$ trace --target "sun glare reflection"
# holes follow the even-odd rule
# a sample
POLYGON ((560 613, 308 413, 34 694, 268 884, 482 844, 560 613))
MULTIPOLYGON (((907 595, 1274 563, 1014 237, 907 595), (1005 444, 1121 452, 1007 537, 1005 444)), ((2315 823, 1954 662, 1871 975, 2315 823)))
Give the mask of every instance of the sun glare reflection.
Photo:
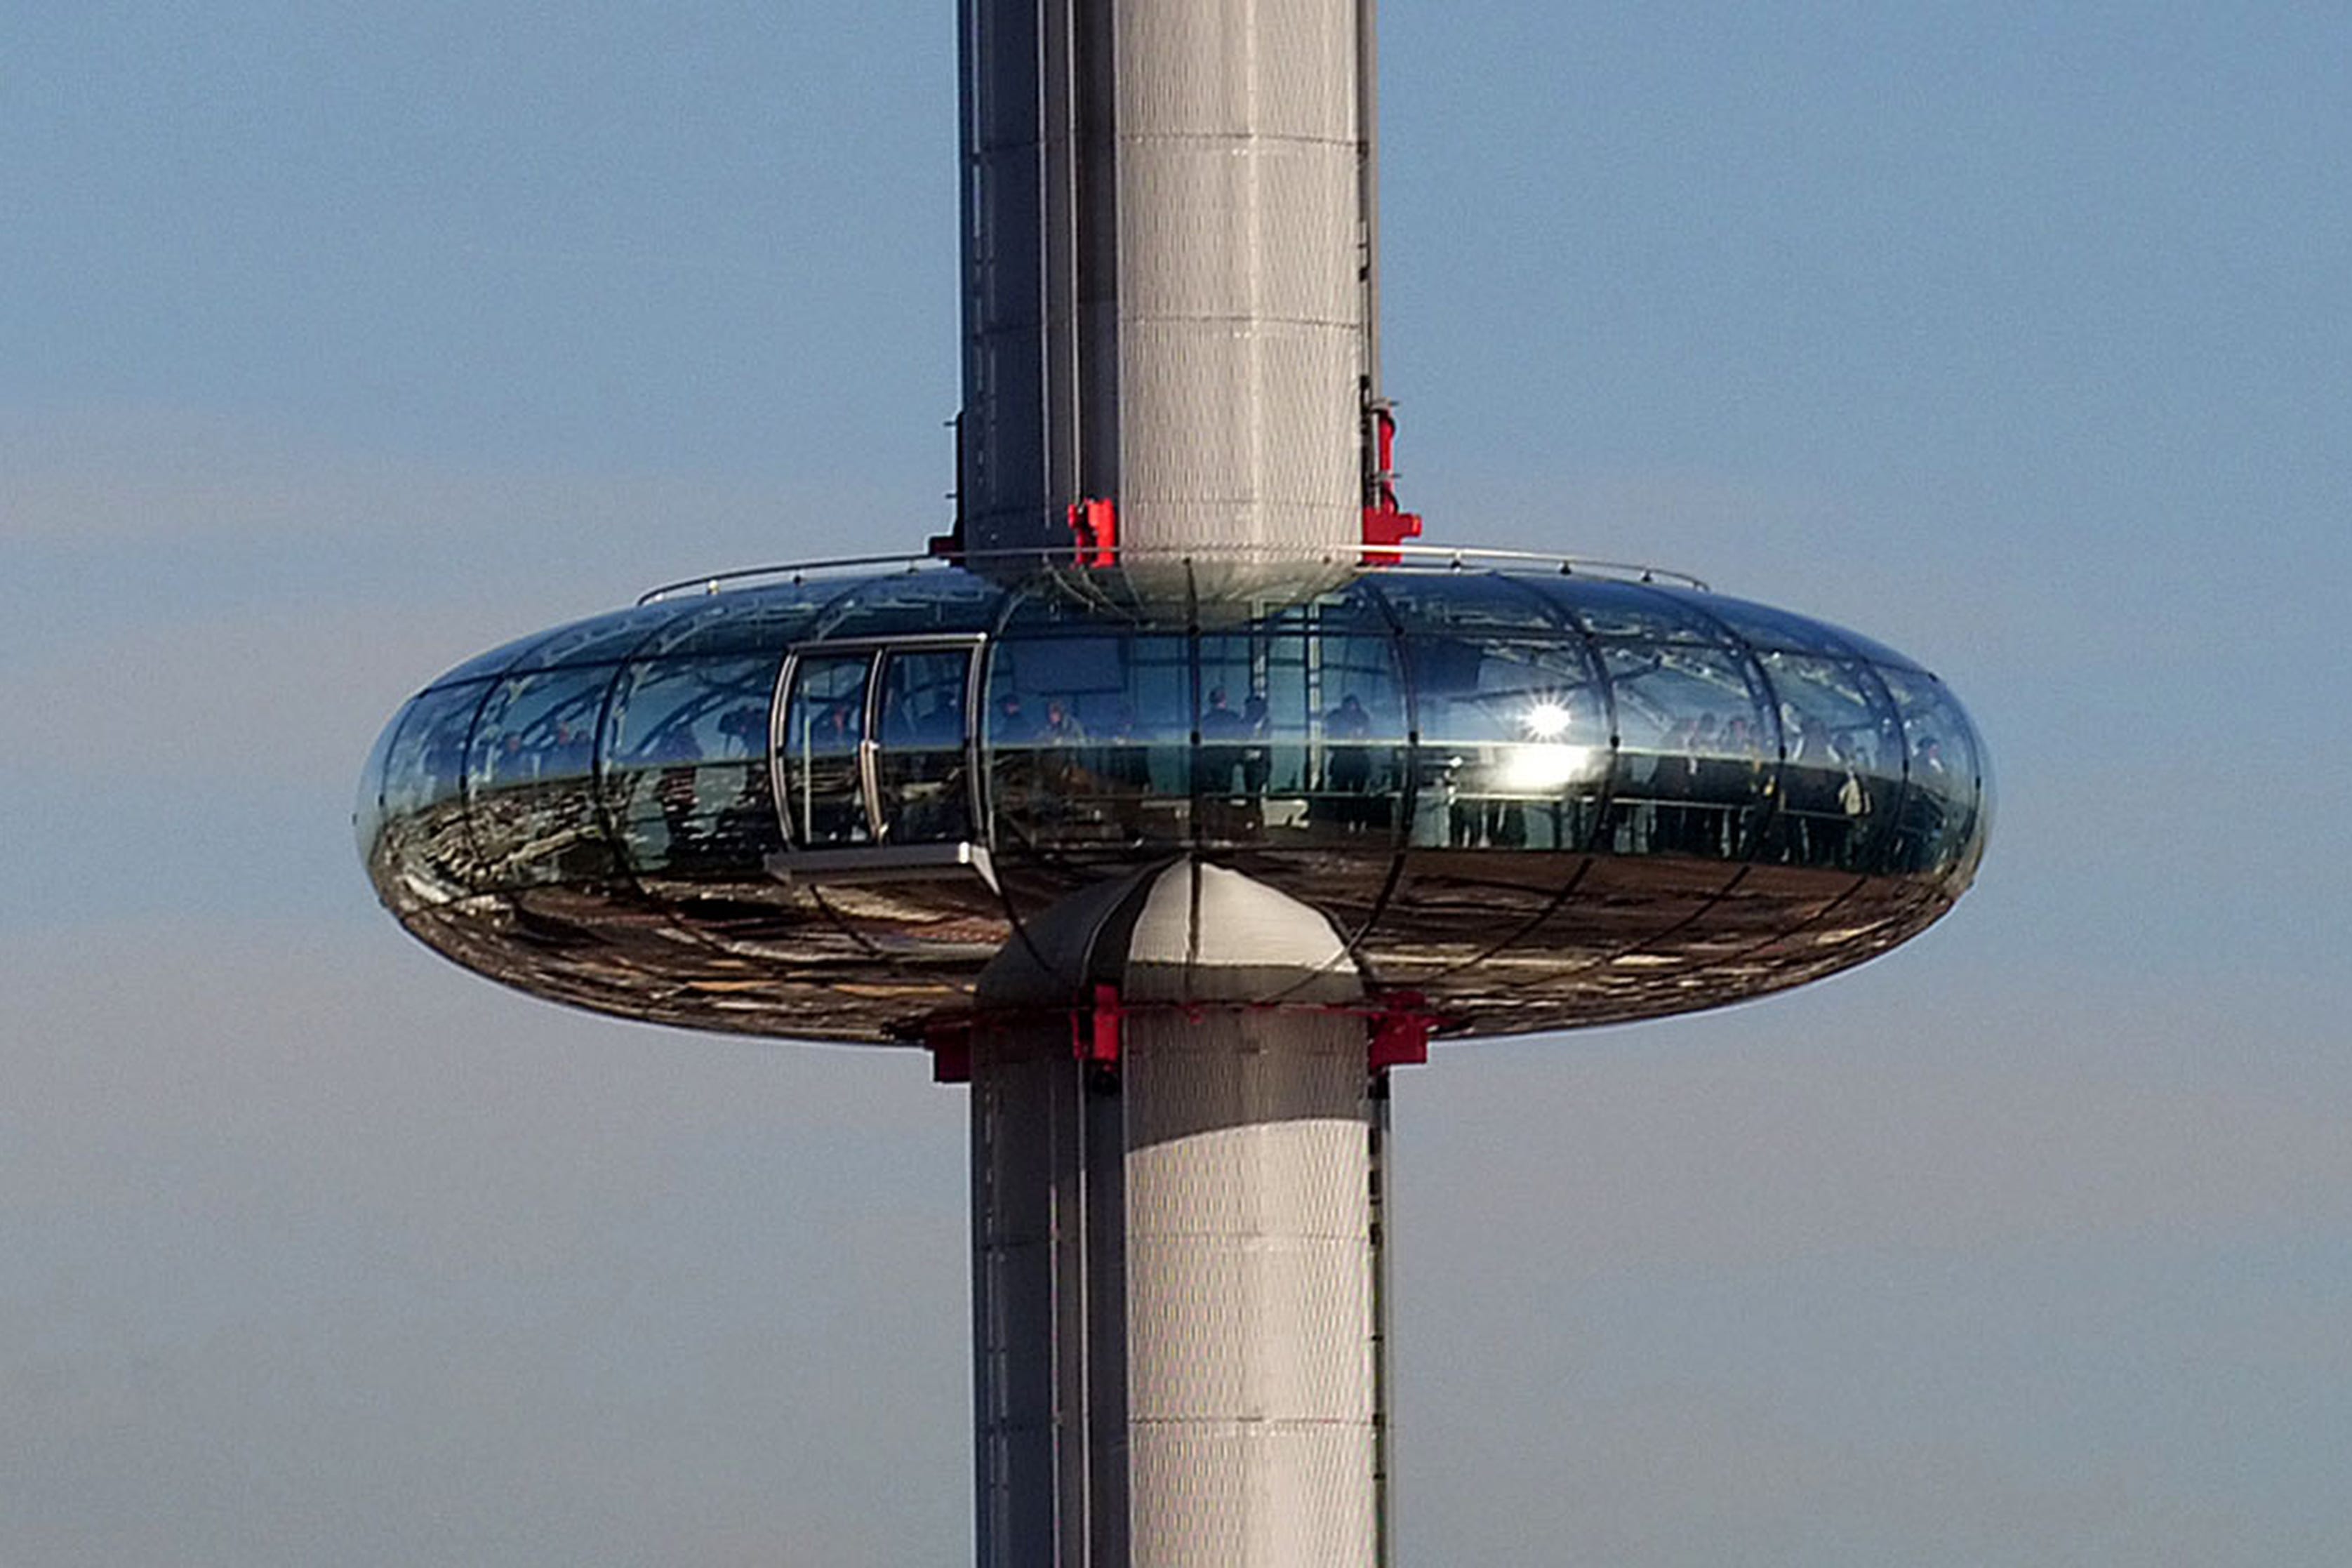
POLYGON ((1593 765, 1594 748, 1574 744, 1524 744, 1511 748, 1499 763, 1497 783, 1505 792, 1535 794, 1554 792, 1589 774, 1593 765))

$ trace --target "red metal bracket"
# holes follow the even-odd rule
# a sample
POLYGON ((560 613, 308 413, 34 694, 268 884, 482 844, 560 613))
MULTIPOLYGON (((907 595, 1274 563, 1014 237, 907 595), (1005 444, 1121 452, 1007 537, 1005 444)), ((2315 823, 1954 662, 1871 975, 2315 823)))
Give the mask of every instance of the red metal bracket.
POLYGON ((1072 1011, 1073 1054, 1077 1061, 1113 1066, 1121 1060, 1122 1026, 1125 1010, 1117 986, 1100 983, 1094 987, 1093 1011, 1072 1011))
POLYGON ((1374 1016, 1368 1052, 1370 1069, 1377 1074, 1395 1066, 1425 1065, 1434 1019, 1425 1009, 1426 998, 1417 992, 1397 992, 1383 998, 1383 1010, 1374 1016))
POLYGON ((1087 567, 1116 567, 1118 550, 1118 524, 1114 500, 1103 499, 1089 499, 1071 503, 1067 510, 1067 521, 1075 541, 1076 564, 1087 567))
POLYGON ((1070 1053, 1084 1063, 1100 1063, 1105 1068, 1117 1068, 1119 1061, 1119 1025, 1127 1016, 1127 1006, 1120 1003, 1118 985, 1095 985, 1094 990, 1094 1012, 1070 1012, 1070 1053))
POLYGON ((1423 534, 1423 519, 1419 514, 1403 511, 1399 505, 1395 485, 1394 461, 1397 424, 1392 411, 1383 404, 1370 408, 1374 439, 1374 472, 1370 476, 1367 500, 1362 511, 1361 537, 1364 548, 1360 561, 1368 567, 1400 564, 1402 554, 1392 547, 1423 534))
POLYGON ((1391 566, 1402 563, 1402 552, 1391 547, 1422 535, 1423 521, 1420 514, 1402 511, 1391 501, 1377 508, 1368 507, 1363 512, 1361 563, 1368 566, 1391 566))

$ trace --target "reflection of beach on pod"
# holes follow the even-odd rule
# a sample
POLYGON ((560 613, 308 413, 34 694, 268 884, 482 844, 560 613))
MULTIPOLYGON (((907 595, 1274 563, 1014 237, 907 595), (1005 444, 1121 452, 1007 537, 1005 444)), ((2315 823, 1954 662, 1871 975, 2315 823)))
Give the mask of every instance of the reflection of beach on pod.
POLYGON ((1375 983, 1419 989, 1445 1026, 1469 1033, 1560 1027, 1738 1001, 1863 960, 1932 921, 1972 877, 1986 822, 1983 753, 1964 714, 1936 678, 1895 652, 1816 622, 1706 593, 1573 574, 1390 570, 1248 618, 1198 627, 940 567, 862 578, 819 574, 644 605, 513 645, 455 670, 407 704, 380 742, 362 791, 360 834, 383 899, 424 941, 527 989, 593 1007, 757 1033, 883 1040, 964 1005, 984 954, 1073 889, 1186 854, 1227 863, 1329 918, 1375 983))

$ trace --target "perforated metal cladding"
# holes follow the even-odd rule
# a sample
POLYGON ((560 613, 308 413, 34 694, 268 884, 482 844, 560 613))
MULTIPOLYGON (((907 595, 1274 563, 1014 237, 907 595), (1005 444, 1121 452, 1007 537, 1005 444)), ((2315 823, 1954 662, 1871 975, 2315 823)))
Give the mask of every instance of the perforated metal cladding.
POLYGON ((1375 1493, 1370 1482, 1370 1437, 1359 1427, 1279 1422, 1213 1428, 1139 1422, 1130 1431, 1130 1468, 1134 1489, 1129 1528, 1135 1568, 1234 1568, 1359 1567, 1375 1561, 1375 1493))
POLYGON ((1131 1534, 1137 1563, 1360 1563, 1369 1560, 1374 1502, 1375 1396, 1368 1105, 1361 1019, 1340 1014, 1210 1012, 1194 1020, 1179 1014, 1145 1014, 1129 1020, 1123 1075, 1129 1150, 1126 1163, 1128 1379, 1131 1534))
MULTIPOLYGON (((1368 1221, 1355 1179, 1364 1161, 1362 1113, 1356 1110, 1344 1120, 1265 1121, 1146 1141, 1137 1136, 1129 1157, 1130 1173, 1150 1177, 1143 1189, 1129 1188, 1129 1224, 1137 1234, 1177 1235, 1204 1233, 1364 1241, 1368 1221), (1189 1182, 1191 1172, 1248 1171, 1253 1180, 1189 1182)), ((1168 1109, 1154 1085, 1140 1100, 1168 1109)), ((1129 1065, 1129 1079, 1148 1069, 1140 1060, 1129 1065)))
POLYGON ((1122 142, 1123 188, 1118 338, 1121 531, 1124 544, 1140 550, 1255 546, 1307 553, 1345 547, 1358 528, 1360 378, 1363 361, 1360 295, 1355 286, 1356 186, 1349 147, 1217 139, 1122 142))
POLYGON ((1121 74, 1122 129, 1136 134, 1229 133, 1244 128, 1266 137, 1350 142, 1354 139, 1357 31, 1353 0, 1129 0, 1118 8, 1116 37, 1118 58, 1125 62, 1191 62, 1185 69, 1129 68, 1121 74))
MULTIPOLYGON (((1130 1411, 1132 1418, 1214 1425, 1287 1420, 1370 1424, 1373 1407, 1369 1243, 1271 1237, 1230 1232, 1147 1236, 1138 1232, 1129 1239, 1130 1411)), ((1203 1179, 1216 1180, 1216 1168, 1204 1160, 1198 1164, 1203 1179)))
POLYGON ((1273 142, 1223 137, 1133 142, 1121 145, 1123 193, 1121 301, 1127 321, 1168 317, 1322 323, 1355 331, 1360 313, 1356 268, 1353 149, 1343 144, 1273 142))
POLYGON ((1150 537, 1150 548, 1265 544, 1302 519, 1348 511, 1355 504, 1354 342, 1350 332, 1300 322, 1129 321, 1122 327, 1122 350, 1128 367, 1121 407, 1122 427, 1147 438, 1126 445, 1120 513, 1121 542, 1140 547, 1147 542, 1133 531, 1213 524, 1220 513, 1231 513, 1236 525, 1225 537, 1207 538, 1150 537), (1246 525, 1262 512, 1267 521, 1253 532, 1246 525))
POLYGON ((1350 1184, 1362 1162, 1366 1097, 1364 1025, 1357 1016, 1205 1012, 1195 1021, 1180 1013, 1145 1013, 1130 1018, 1124 1075, 1130 1170, 1140 1174, 1160 1170, 1161 1160, 1195 1158, 1179 1146, 1199 1145, 1233 1167, 1264 1174, 1266 1180, 1190 1188, 1173 1181, 1158 1189, 1172 1206, 1163 1213, 1143 1209, 1136 1187, 1129 1190, 1129 1222, 1138 1229, 1246 1229, 1270 1234, 1340 1237, 1363 1236, 1368 1220, 1361 1195, 1350 1184))
POLYGON ((964 510, 967 542, 978 549, 1032 549, 1066 543, 1060 520, 1076 488, 1117 500, 1123 550, 1254 552, 1260 561, 1218 564, 1206 591, 1220 597, 1283 573, 1262 558, 1349 556, 1360 535, 1361 381, 1366 366, 1354 0, 1105 0, 1067 14, 1003 0, 968 0, 974 60, 967 83, 968 195, 964 510))
MULTIPOLYGON (((1070 1056, 1069 1022, 1028 1004, 984 1020, 974 1038, 972 1096, 977 1388, 982 1561, 1006 1564, 1055 1561, 1055 1542, 1130 1542, 1108 1560, 1165 1566, 1368 1563, 1376 1500, 1375 1351, 1368 1085, 1363 1017, 1352 1011, 1141 1005, 1122 1019, 1119 1068, 1108 1079, 1070 1056)), ((1133 952, 1188 952, 1212 974, 1236 958, 1322 953, 1328 933, 1274 940, 1263 891, 1230 871, 1194 879, 1179 868, 1157 873, 1127 934, 1133 952)))

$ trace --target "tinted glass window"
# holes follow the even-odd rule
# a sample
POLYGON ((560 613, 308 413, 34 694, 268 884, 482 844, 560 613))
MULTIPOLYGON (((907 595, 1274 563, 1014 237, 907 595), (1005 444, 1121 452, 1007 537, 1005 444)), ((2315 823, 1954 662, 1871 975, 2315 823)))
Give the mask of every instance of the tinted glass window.
POLYGON ((1372 834, 1393 834, 1399 820, 1410 716, 1395 636, 1386 612, 1361 584, 1289 606, 1248 628, 1205 632, 1200 638, 1199 748, 1195 755, 1196 831, 1202 841, 1295 848, 1372 834))
MULTIPOLYGON (((1276 786, 1299 793, 1304 804, 1297 825, 1310 839, 1393 834, 1402 823, 1409 717, 1396 638, 1370 628, 1325 630, 1317 637, 1278 640, 1269 668, 1273 716, 1270 774, 1276 786), (1290 668, 1294 652, 1300 668, 1290 668)), ((1366 626, 1350 616, 1338 621, 1339 628, 1366 626)))
POLYGON ((436 686, 453 685, 503 673, 525 653, 564 629, 560 627, 558 633, 541 631, 506 642, 465 662, 446 673, 433 683, 436 686))
POLYGON ((1979 747, 1967 719, 1939 681, 1906 669, 1879 671, 1901 714, 1907 755, 1907 785, 1896 831, 1892 869, 1932 873, 1950 869, 1967 854, 1977 830, 1981 778, 1979 747))
POLYGON ((1780 825, 1773 857, 1787 863, 1853 869, 1871 868, 1901 792, 1904 772, 1902 735, 1881 680, 1860 662, 1766 650, 1758 657, 1778 703, 1786 756, 1781 772, 1780 825))
POLYGON ((766 743, 778 660, 763 656, 646 660, 630 665, 615 690, 605 751, 605 799, 633 864, 644 872, 677 875, 750 869, 776 838, 766 743))
POLYGON ((594 735, 607 691, 618 667, 596 666, 510 678, 495 683, 474 727, 467 772, 469 789, 477 795, 550 779, 583 777, 592 772, 594 735))
POLYGON ((992 812, 998 831, 1018 842, 1071 846, 1185 841, 1191 824, 1192 649, 1179 635, 1106 635, 1006 638, 992 647, 983 730, 992 812))
POLYGON ((454 897, 480 886, 482 873, 472 846, 462 799, 466 754, 473 720, 488 687, 484 683, 429 690, 411 702, 387 754, 383 801, 387 826, 378 848, 398 862, 400 885, 405 892, 434 898, 454 897))
POLYGON ((408 710, 404 707, 383 728, 373 743, 360 775, 353 816, 354 835, 363 861, 372 856, 383 821, 383 804, 385 770, 396 736, 408 710))
POLYGON ((1727 858, 1749 854, 1769 792, 1778 747, 1776 732, 1747 658, 1733 652, 1688 645, 1612 641, 1602 646, 1602 658, 1611 679, 1620 741, 1612 789, 1612 805, 1601 846, 1617 853, 1727 858))
POLYGON ((1412 842, 1419 845, 1471 847, 1563 849, 1580 846, 1590 837, 1595 802, 1610 764, 1606 700, 1587 645, 1580 639, 1533 641, 1413 637, 1405 648, 1414 673, 1421 741, 1412 842))
POLYGON ((1192 623, 1189 597, 1139 596, 1122 573, 1072 574, 1069 580, 1047 576, 1021 591, 1003 619, 1003 630, 1009 635, 1097 632, 1120 625, 1145 631, 1181 631, 1192 623))
MULTIPOLYGON (((1286 753, 1297 759, 1307 723, 1301 672, 1304 635, 1279 639, 1244 632, 1205 634, 1199 640, 1201 699, 1195 725, 1201 741, 1194 757, 1196 837, 1210 842, 1237 842, 1259 838, 1265 828, 1264 803, 1273 782, 1276 718, 1268 677, 1278 667, 1283 676, 1281 726, 1286 753)), ((1286 788, 1296 788, 1296 776, 1283 780, 1286 788)))
POLYGON ((384 808, 389 815, 409 815, 461 794, 467 742, 475 716, 488 690, 487 682, 430 690, 410 703, 389 752, 384 782, 384 808))
POLYGON ((611 842, 598 811, 593 778, 594 734, 616 667, 593 666, 507 678, 494 685, 474 730, 467 772, 476 843, 492 884, 502 887, 609 877, 614 868, 611 842))

